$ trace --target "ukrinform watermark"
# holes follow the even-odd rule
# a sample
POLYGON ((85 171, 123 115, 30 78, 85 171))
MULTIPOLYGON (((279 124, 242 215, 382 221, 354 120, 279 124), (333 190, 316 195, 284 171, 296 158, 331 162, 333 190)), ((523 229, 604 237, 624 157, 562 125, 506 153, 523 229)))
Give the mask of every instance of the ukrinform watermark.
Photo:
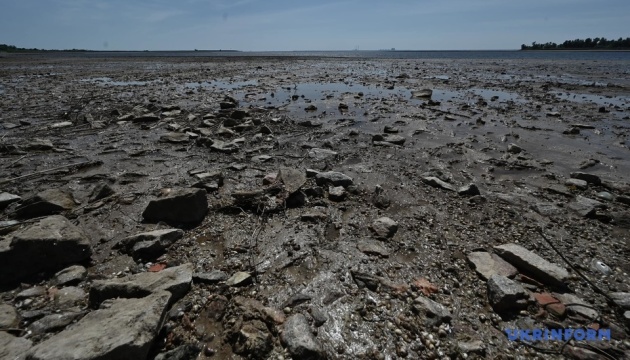
POLYGON ((542 341, 567 341, 571 340, 584 341, 610 341, 611 337, 611 329, 598 329, 600 330, 578 328, 574 329, 569 328, 567 329, 505 329, 509 341, 525 341, 529 342, 542 341))

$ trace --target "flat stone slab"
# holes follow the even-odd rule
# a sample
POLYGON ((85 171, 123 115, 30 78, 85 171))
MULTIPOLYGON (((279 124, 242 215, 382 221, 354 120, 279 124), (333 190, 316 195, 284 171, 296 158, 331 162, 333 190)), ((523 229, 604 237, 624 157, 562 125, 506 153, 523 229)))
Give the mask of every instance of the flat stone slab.
POLYGON ((519 245, 512 243, 493 247, 497 254, 518 269, 530 274, 540 281, 549 285, 565 287, 565 282, 569 276, 568 271, 564 268, 550 262, 519 245))
POLYGON ((501 275, 510 278, 512 278, 518 274, 518 270, 500 257, 498 255, 486 252, 473 252, 468 255, 468 260, 473 266, 479 275, 485 280, 489 279, 493 275, 501 275))
POLYGON ((137 298, 145 296, 158 291, 169 291, 173 296, 173 302, 184 296, 189 290, 191 286, 193 271, 193 265, 189 263, 178 266, 169 268, 156 272, 148 272, 131 275, 126 277, 109 280, 100 280, 94 281, 89 293, 89 301, 91 306, 95 307, 101 304, 104 300, 115 298, 137 298))
POLYGON ((456 192, 458 190, 453 186, 443 181, 436 177, 425 177, 421 180, 426 184, 435 187, 450 191, 456 192))
POLYGON ((90 312, 77 323, 34 347, 28 352, 27 359, 32 360, 71 359, 89 359, 110 360, 133 359, 146 359, 150 349, 163 324, 167 308, 172 296, 169 292, 160 291, 156 293, 140 299, 120 299, 109 302, 107 307, 90 312))
POLYGON ((322 186, 326 185, 339 186, 347 187, 353 184, 353 179, 350 177, 342 173, 332 171, 328 172, 317 173, 315 176, 317 185, 322 186))
POLYGON ((32 343, 30 340, 23 338, 14 336, 4 331, 0 331, 0 359, 15 360, 22 360, 26 359, 26 352, 32 347, 32 343))
POLYGON ((630 310, 630 293, 622 292, 616 292, 614 293, 610 293, 609 295, 617 305, 621 307, 626 310, 630 310))
POLYGON ((186 189, 175 189, 167 196, 150 201, 142 215, 145 220, 157 222, 160 221, 182 223, 197 223, 203 220, 208 210, 208 202, 206 196, 206 191, 202 189, 190 188, 186 189))
POLYGON ((288 318, 284 324, 284 330, 281 336, 282 341, 286 346, 289 352, 294 359, 305 359, 312 360, 325 359, 326 357, 321 345, 314 336, 306 319, 303 314, 297 314, 288 318))

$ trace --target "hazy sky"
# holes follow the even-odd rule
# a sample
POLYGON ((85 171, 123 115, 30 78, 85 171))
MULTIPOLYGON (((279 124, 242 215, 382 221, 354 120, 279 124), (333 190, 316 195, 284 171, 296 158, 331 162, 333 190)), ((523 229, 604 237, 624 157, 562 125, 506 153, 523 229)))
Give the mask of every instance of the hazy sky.
POLYGON ((591 37, 624 38, 630 36, 630 0, 327 0, 317 1, 283 0, 0 0, 0 42, 21 47, 55 49, 134 50, 234 49, 247 51, 270 50, 319 50, 382 49, 386 48, 431 50, 454 49, 516 49, 523 43, 554 41, 591 37))

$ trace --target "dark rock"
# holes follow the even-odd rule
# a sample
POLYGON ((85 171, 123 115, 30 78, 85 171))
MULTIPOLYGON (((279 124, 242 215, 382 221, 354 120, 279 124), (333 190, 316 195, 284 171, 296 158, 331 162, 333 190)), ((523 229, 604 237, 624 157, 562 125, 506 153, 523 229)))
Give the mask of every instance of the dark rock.
POLYGON ((214 270, 208 273, 193 273, 193 280, 195 283, 214 284, 225 281, 229 278, 226 273, 222 271, 218 270, 214 270))
POLYGON ((179 266, 168 268, 158 272, 150 272, 140 273, 110 280, 98 280, 94 281, 89 293, 89 302, 92 307, 97 307, 105 300, 116 298, 138 298, 146 296, 152 293, 167 291, 172 294, 172 300, 175 301, 182 297, 189 291, 192 281, 192 264, 189 263, 179 266))
POLYGON ((87 269, 80 265, 75 265, 64 269, 55 274, 54 278, 52 280, 52 284, 57 286, 64 285, 75 285, 81 282, 86 279, 87 275, 87 269))
POLYGON ((168 292, 161 291, 140 299, 120 299, 110 302, 107 307, 90 312, 75 325, 48 339, 31 349, 26 357, 30 360, 67 359, 95 359, 106 360, 129 359, 146 359, 156 337, 162 326, 171 296, 168 292))
POLYGON ((76 204, 72 196, 68 193, 59 189, 49 189, 39 193, 36 195, 23 201, 20 207, 16 208, 16 216, 20 218, 31 218, 57 214, 67 210, 74 208, 76 204))
POLYGON ((362 252, 368 255, 375 255, 384 257, 388 257, 390 253, 386 248, 375 242, 362 241, 357 243, 357 248, 362 252))
POLYGON ((569 187, 574 187, 581 190, 585 190, 588 188, 588 184, 586 181, 578 179, 572 178, 565 180, 565 185, 569 187))
POLYGON ((89 198, 89 202, 93 202, 110 196, 115 194, 115 191, 106 183, 103 182, 96 185, 91 193, 90 197, 89 198))
POLYGON ((12 238, 0 241, 0 284, 15 283, 40 272, 57 271, 69 265, 83 262, 91 258, 92 252, 90 242, 82 231, 62 216, 54 215, 43 219, 13 234, 12 238))
POLYGON ((161 118, 153 113, 146 113, 137 116, 132 119, 131 119, 134 123, 155 122, 159 121, 160 119, 161 118))
POLYGON ((518 274, 518 272, 516 268, 501 258, 497 255, 486 252, 473 252, 468 255, 468 260, 473 266, 477 272, 483 279, 487 280, 493 275, 499 275, 512 278, 518 274))
POLYGON ((253 280, 252 276, 248 273, 244 272, 237 272, 228 279, 226 281, 226 285, 235 287, 240 286, 245 286, 251 284, 253 280))
POLYGON ((302 293, 297 293, 293 295, 284 303, 283 307, 294 307, 306 302, 309 302, 312 298, 310 295, 302 293))
POLYGON ((63 329, 75 321, 81 318, 85 315, 85 312, 79 311, 71 311, 69 312, 64 312, 47 315, 40 319, 32 323, 28 328, 31 333, 35 335, 40 335, 51 332, 57 331, 63 329))
POLYGON ((278 173, 278 178, 284 185, 285 190, 290 194, 291 194, 299 190, 307 181, 306 174, 302 171, 296 169, 288 168, 281 168, 278 173))
POLYGON ((165 253, 167 248, 183 237, 184 233, 181 229, 162 229, 138 234, 125 238, 117 245, 122 248, 125 253, 132 255, 136 259, 151 260, 156 258, 165 253))
POLYGON ((578 180, 583 180, 591 184, 597 185, 601 185, 602 182, 600 177, 596 175, 582 172, 574 172, 570 174, 571 178, 580 179, 578 180))
POLYGON ((514 281, 500 275, 492 275, 487 282, 488 294, 489 301, 495 311, 500 314, 505 314, 527 308, 527 300, 529 297, 524 288, 514 281))
POLYGON ((292 357, 296 359, 313 360, 326 359, 327 357, 321 346, 317 340, 313 335, 306 319, 303 314, 297 314, 288 318, 284 325, 284 330, 281 335, 282 342, 286 347, 292 357))
POLYGON ((384 133, 395 134, 400 132, 400 129, 394 126, 386 125, 383 131, 384 133))
POLYGON ((572 210, 582 217, 586 217, 590 218, 595 216, 598 209, 602 209, 606 207, 604 204, 598 201, 594 200, 578 195, 573 202, 569 203, 568 208, 572 210))
POLYGON ((322 186, 326 185, 339 186, 347 187, 353 184, 353 179, 347 175, 337 172, 332 171, 328 172, 317 173, 315 176, 317 185, 322 186))
POLYGON ((561 213, 562 213, 562 209, 554 204, 552 203, 548 203, 538 202, 536 203, 535 203, 530 206, 532 210, 533 210, 539 214, 545 216, 550 216, 557 215, 561 213))
POLYGON ((580 134, 580 129, 576 127, 572 127, 568 129, 563 131, 563 134, 570 135, 575 135, 580 134))
POLYGON ((445 189, 443 190, 453 191, 453 192, 457 191, 452 185, 447 183, 436 177, 425 177, 421 180, 426 184, 435 187, 445 189))
POLYGON ((517 154, 521 153, 523 150, 521 147, 515 144, 509 144, 507 149, 508 153, 517 154))
POLYGON ((457 191, 460 196, 473 196, 480 195, 480 192, 478 188, 475 184, 469 184, 467 185, 459 188, 457 191))
POLYGON ((452 317, 451 313, 442 305, 430 299, 423 296, 418 296, 414 301, 413 309, 417 313, 423 318, 425 325, 432 326, 437 326, 443 323, 451 321, 452 317))
POLYGON ((391 238, 395 235, 398 230, 398 223, 395 221, 387 217, 382 217, 375 220, 371 225, 370 229, 377 239, 387 239, 391 238))
POLYGON ((314 321, 313 322, 315 326, 315 327, 319 327, 323 325, 327 322, 328 318, 328 317, 320 308, 316 307, 311 307, 310 309, 310 313, 314 321))
POLYGON ((546 260, 534 253, 516 244, 504 244, 506 245, 495 246, 494 248, 498 255, 517 268, 533 276, 544 283, 554 286, 565 287, 565 282, 569 276, 567 270, 546 260))
POLYGON ((25 146, 26 151, 27 150, 36 151, 43 151, 50 150, 54 148, 53 143, 49 140, 45 139, 41 139, 35 138, 29 143, 25 146))
POLYGON ((228 334, 229 341, 232 345, 232 348, 235 353, 253 359, 266 359, 268 353, 273 349, 272 338, 267 327, 262 321, 256 320, 251 320, 246 322, 238 321, 230 330, 228 334))
POLYGON ((206 196, 206 191, 202 189, 176 189, 164 197, 151 201, 142 214, 145 220, 150 221, 160 221, 180 223, 197 223, 202 221, 208 210, 208 204, 206 196))
POLYGON ((0 193, 0 210, 1 210, 5 208, 12 203, 16 202, 21 200, 21 197, 16 195, 10 194, 5 192, 1 192, 3 193, 0 193))
POLYGON ((198 346, 193 344, 185 344, 174 349, 160 354, 155 357, 155 360, 195 360, 198 356, 202 349, 198 346))
POLYGON ((164 134, 160 137, 160 141, 163 142, 178 144, 182 143, 186 143, 190 141, 190 139, 188 135, 184 133, 176 132, 169 132, 171 133, 164 134))

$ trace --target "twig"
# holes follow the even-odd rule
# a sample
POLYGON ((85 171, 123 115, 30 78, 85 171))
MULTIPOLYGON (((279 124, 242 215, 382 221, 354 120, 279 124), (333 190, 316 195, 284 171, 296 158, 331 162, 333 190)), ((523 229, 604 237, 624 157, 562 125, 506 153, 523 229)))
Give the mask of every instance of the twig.
POLYGON ((99 162, 89 161, 84 161, 86 162, 75 163, 61 166, 49 169, 36 172, 25 175, 20 176, 13 178, 0 181, 0 185, 1 185, 25 178, 42 174, 74 166, 80 166, 94 163, 98 163, 99 162))

